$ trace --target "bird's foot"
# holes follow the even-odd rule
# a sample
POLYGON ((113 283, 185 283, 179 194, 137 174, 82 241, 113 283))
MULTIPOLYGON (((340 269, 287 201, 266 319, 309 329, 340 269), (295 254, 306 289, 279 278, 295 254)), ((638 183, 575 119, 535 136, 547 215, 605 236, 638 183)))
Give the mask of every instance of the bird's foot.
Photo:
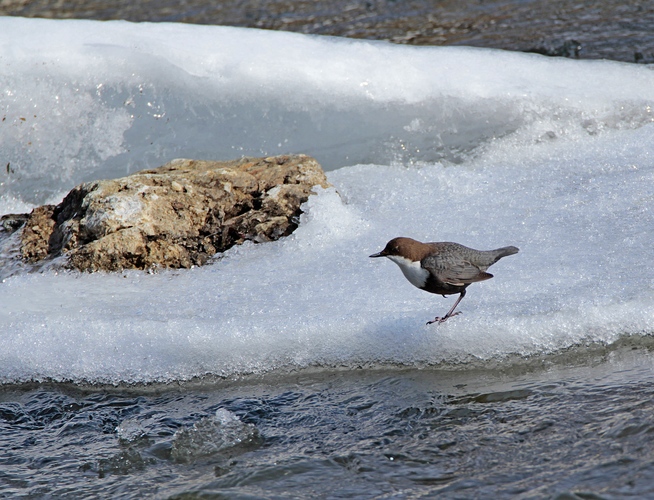
POLYGON ((433 320, 426 323, 428 325, 435 323, 442 323, 451 317, 461 314, 461 312, 460 311, 449 315, 447 315, 443 317, 437 317, 433 320))

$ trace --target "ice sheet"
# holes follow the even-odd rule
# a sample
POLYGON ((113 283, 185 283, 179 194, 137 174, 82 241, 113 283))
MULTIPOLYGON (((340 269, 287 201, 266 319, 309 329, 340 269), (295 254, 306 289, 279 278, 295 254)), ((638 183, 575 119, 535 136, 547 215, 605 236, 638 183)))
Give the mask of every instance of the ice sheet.
POLYGON ((17 274, 0 284, 0 382, 50 379, 115 383, 183 380, 208 374, 229 376, 320 365, 353 368, 378 364, 455 366, 552 353, 577 345, 613 342, 624 336, 651 335, 654 328, 654 273, 651 269, 654 192, 654 127, 650 110, 654 97, 652 68, 605 62, 572 61, 480 49, 399 47, 387 44, 218 27, 0 19, 0 79, 2 83, 0 137, 3 182, 0 212, 21 211, 61 196, 65 189, 86 179, 122 175, 143 166, 156 166, 178 156, 225 159, 248 153, 306 152, 333 169, 327 174, 335 189, 322 190, 306 204, 299 230, 282 242, 236 247, 207 267, 154 274, 128 272, 111 275, 67 273, 17 274), (367 258, 393 237, 402 235, 425 241, 454 241, 483 250, 513 244, 522 250, 493 266, 493 280, 471 285, 459 308, 463 314, 439 326, 424 323, 448 310, 453 301, 414 289, 391 261, 367 258))

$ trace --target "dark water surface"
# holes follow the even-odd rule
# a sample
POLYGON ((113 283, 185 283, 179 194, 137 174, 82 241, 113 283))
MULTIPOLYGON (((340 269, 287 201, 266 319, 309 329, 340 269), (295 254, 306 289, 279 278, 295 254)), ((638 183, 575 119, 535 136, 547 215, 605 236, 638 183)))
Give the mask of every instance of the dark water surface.
POLYGON ((381 40, 420 45, 465 45, 537 52, 550 55, 596 59, 603 58, 631 62, 654 63, 654 1, 597 0, 581 1, 572 0, 332 0, 325 2, 281 0, 246 0, 209 2, 205 0, 141 0, 74 0, 53 2, 49 0, 3 0, 0 4, 0 15, 55 18, 122 19, 133 21, 178 22, 240 26, 381 40))
POLYGON ((426 498, 439 494, 444 498, 650 498, 654 497, 654 373, 649 340, 636 345, 624 341, 620 347, 588 354, 570 352, 560 357, 500 368, 449 371, 385 369, 317 372, 234 381, 216 381, 176 387, 84 389, 67 385, 5 386, 0 394, 0 497, 99 498, 426 498))

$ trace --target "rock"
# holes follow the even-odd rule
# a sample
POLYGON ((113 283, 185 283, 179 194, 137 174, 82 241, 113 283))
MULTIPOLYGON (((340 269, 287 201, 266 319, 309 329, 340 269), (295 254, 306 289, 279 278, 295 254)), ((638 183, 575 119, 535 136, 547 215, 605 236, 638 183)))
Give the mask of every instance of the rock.
POLYGON ((314 186, 329 187, 323 171, 315 159, 304 155, 293 155, 264 158, 247 158, 226 162, 189 160, 175 160, 159 168, 141 171, 123 178, 84 183, 74 188, 58 206, 47 205, 34 209, 25 222, 21 236, 21 252, 23 260, 35 262, 65 254, 69 266, 84 271, 114 271, 131 268, 144 269, 156 266, 182 268, 205 264, 212 255, 248 240, 259 242, 271 241, 290 234, 297 226, 301 204, 307 200, 314 186))
POLYGON ((21 253, 24 259, 30 262, 41 260, 48 256, 50 240, 55 226, 55 221, 52 216, 55 208, 51 204, 35 208, 27 218, 21 234, 21 253))
POLYGON ((8 233, 12 233, 21 228, 25 223, 28 218, 28 214, 7 214, 0 217, 0 230, 8 233))

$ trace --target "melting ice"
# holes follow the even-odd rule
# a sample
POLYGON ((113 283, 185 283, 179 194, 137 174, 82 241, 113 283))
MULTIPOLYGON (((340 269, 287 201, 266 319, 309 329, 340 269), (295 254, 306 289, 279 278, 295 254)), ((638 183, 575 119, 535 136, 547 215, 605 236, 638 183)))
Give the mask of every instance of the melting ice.
POLYGON ((237 247, 204 268, 156 273, 87 274, 47 272, 15 275, 0 284, 0 382, 50 379, 114 383, 183 380, 208 374, 226 376, 315 366, 454 365, 552 353, 577 345, 614 342, 621 337, 650 335, 654 329, 654 273, 651 269, 654 195, 654 74, 651 67, 599 61, 572 61, 483 49, 418 47, 222 27, 32 20, 0 18, 0 157, 1 165, 0 213, 26 211, 40 203, 57 201, 77 182, 122 175, 178 157, 228 159, 240 156, 300 152, 314 155, 326 168, 334 189, 321 190, 307 202, 299 229, 283 242, 237 247), (446 311, 453 302, 411 287, 394 264, 366 257, 400 234, 425 241, 455 241, 481 250, 516 244, 522 252, 493 266, 494 279, 471 286, 456 318, 437 327, 424 322, 446 311))

